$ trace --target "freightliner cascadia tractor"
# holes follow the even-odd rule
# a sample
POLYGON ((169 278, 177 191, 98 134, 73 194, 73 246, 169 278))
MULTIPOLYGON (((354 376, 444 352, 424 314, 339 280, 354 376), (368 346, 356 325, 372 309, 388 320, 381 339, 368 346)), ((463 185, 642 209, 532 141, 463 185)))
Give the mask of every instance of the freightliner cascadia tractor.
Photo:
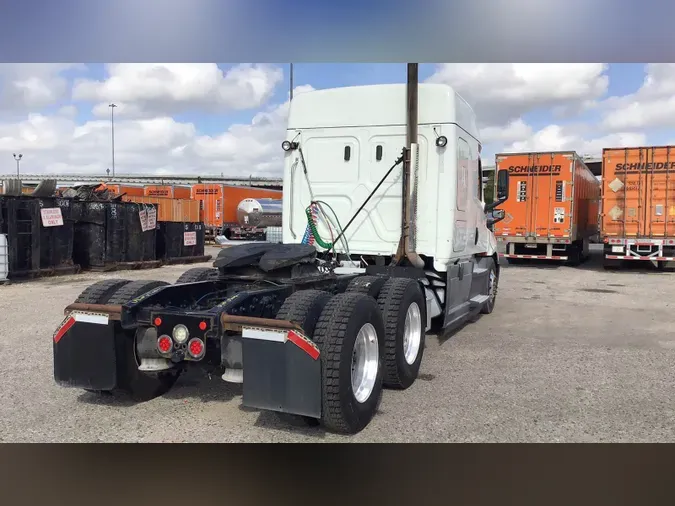
POLYGON ((286 138, 281 147, 285 153, 283 193, 283 244, 242 244, 223 249, 210 268, 191 268, 173 284, 157 281, 102 280, 88 287, 65 311, 65 317, 53 335, 55 381, 60 385, 148 401, 170 390, 183 370, 198 367, 229 382, 242 383, 242 405, 297 417, 338 433, 356 433, 366 427, 376 412, 383 388, 408 389, 418 377, 428 331, 447 331, 494 310, 500 270, 492 224, 504 217, 498 205, 508 199, 508 173, 497 174, 497 197, 494 203, 484 203, 480 147, 474 113, 468 104, 447 85, 416 83, 416 70, 409 70, 409 84, 364 86, 322 90, 298 95, 291 102, 286 138))

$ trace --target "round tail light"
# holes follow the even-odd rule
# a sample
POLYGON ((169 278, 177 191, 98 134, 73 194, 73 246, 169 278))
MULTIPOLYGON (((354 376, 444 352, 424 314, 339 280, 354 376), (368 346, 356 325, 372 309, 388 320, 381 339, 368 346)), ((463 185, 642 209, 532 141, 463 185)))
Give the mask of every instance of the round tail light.
POLYGON ((205 351, 205 346, 203 341, 197 338, 192 338, 188 344, 188 352, 190 356, 196 359, 200 358, 204 355, 205 351))
POLYGON ((157 328, 158 327, 162 324, 162 319, 160 317, 156 317, 154 320, 154 324, 157 328))
POLYGON ((207 328, 207 322, 205 321, 203 321, 199 323, 199 328, 201 331, 205 331, 207 328))
POLYGON ((163 335, 158 338, 157 343, 157 347, 159 352, 163 354, 167 354, 171 352, 173 348, 173 341, 168 335, 163 335))

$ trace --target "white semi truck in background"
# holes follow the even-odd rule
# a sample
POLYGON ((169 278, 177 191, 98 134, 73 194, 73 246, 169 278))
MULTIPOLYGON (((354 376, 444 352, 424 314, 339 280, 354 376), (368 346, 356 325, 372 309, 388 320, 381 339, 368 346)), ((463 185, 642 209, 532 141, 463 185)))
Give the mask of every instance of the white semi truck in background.
POLYGON ((65 310, 66 316, 54 335, 54 371, 58 384, 95 391, 123 392, 142 402, 168 392, 185 367, 199 367, 230 382, 243 383, 242 405, 300 416, 336 432, 357 433, 374 417, 383 387, 407 389, 418 376, 425 345, 425 333, 434 326, 452 329, 482 313, 491 313, 495 306, 500 268, 491 224, 504 216, 496 207, 508 198, 508 173, 499 171, 496 202, 484 203, 478 130, 472 108, 447 85, 417 84, 417 64, 409 64, 408 85, 365 86, 316 91, 296 96, 291 104, 284 152, 283 244, 245 244, 223 249, 211 268, 191 268, 173 285, 162 282, 106 280, 91 285, 65 310))

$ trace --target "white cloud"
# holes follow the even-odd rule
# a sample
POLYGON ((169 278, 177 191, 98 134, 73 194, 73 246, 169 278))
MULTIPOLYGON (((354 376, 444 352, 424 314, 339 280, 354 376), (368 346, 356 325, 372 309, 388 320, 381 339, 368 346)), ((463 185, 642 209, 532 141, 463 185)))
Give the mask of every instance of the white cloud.
POLYGON ((532 128, 528 125, 520 118, 517 119, 504 126, 496 127, 485 127, 480 130, 481 141, 486 144, 493 143, 509 143, 528 138, 533 132, 532 128))
POLYGON ((504 125, 519 118, 526 113, 536 109, 549 109, 556 108, 560 114, 568 108, 579 109, 590 105, 605 94, 608 88, 607 65, 601 63, 452 63, 439 65, 435 73, 428 81, 449 84, 474 107, 480 125, 494 127, 504 125))
POLYGON ((600 156, 604 147, 625 147, 646 144, 646 134, 634 132, 614 133, 598 137, 587 137, 583 135, 583 131, 577 131, 573 128, 553 124, 545 127, 523 140, 514 142, 501 151, 506 152, 553 151, 572 150, 582 155, 600 156))
MULTIPOLYGON (((283 158, 280 145, 284 137, 289 105, 288 100, 257 114, 250 124, 236 124, 220 135, 212 136, 200 135, 193 123, 181 123, 168 116, 138 119, 121 118, 115 122, 115 150, 116 172, 121 173, 168 174, 223 174, 232 176, 269 175, 280 176, 283 158)), ((51 116, 32 114, 19 123, 0 123, 0 173, 12 173, 13 167, 12 152, 23 152, 21 167, 22 173, 84 173, 105 175, 105 170, 111 166, 111 137, 110 122, 106 119, 94 120, 78 125, 71 114, 59 114, 51 116)), ((312 86, 300 86, 294 89, 296 94, 312 90, 312 86)))
POLYGON ((44 64, 4 63, 0 65, 0 112, 6 115, 20 114, 52 105, 67 97, 69 83, 62 73, 68 70, 82 70, 86 68, 83 64, 64 64, 48 63, 44 64))
POLYGON ((197 110, 209 112, 218 112, 256 108, 265 104, 272 95, 276 87, 283 79, 283 69, 270 65, 240 64, 224 72, 214 63, 120 63, 106 65, 108 76, 104 81, 77 80, 73 89, 73 99, 97 103, 92 112, 97 116, 107 116, 110 112, 108 105, 111 101, 120 107, 114 112, 121 117, 141 117, 162 114, 172 114, 189 110, 197 110))
POLYGON ((620 97, 613 97, 604 102, 603 106, 605 110, 602 125, 606 129, 614 131, 625 129, 671 127, 675 116, 675 64, 670 63, 647 64, 645 78, 642 86, 637 92, 620 97))

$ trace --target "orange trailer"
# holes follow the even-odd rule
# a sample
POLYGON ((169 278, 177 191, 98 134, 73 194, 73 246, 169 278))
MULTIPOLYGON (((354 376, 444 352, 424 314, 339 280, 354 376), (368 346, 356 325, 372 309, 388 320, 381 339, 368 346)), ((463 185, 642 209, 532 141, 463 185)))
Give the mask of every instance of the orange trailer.
POLYGON ((115 195, 120 195, 125 194, 131 196, 144 196, 144 188, 141 186, 137 186, 114 184, 105 184, 108 190, 115 195))
POLYGON ((191 195, 190 187, 169 185, 146 185, 144 188, 144 195, 150 197, 158 197, 182 199, 190 199, 191 195))
POLYGON ((603 150, 602 173, 602 195, 601 234, 604 244, 604 259, 606 268, 618 268, 622 261, 649 261, 660 267, 670 266, 675 260, 675 146, 660 146, 654 147, 608 148, 603 150))
POLYGON ((192 186, 191 198, 200 201, 201 216, 207 230, 215 235, 222 234, 229 237, 231 229, 239 227, 237 219, 237 207, 241 201, 247 198, 268 198, 281 199, 282 191, 250 187, 232 186, 221 184, 197 184, 192 186))
POLYGON ((587 257, 591 238, 598 234, 598 220, 600 196, 600 183, 576 152, 538 152, 511 154, 497 154, 496 159, 496 170, 507 169, 510 175, 509 200, 499 207, 506 212, 506 218, 495 224, 495 233, 497 240, 506 244, 506 253, 502 255, 511 263, 526 259, 557 260, 577 264, 587 257))
POLYGON ((133 196, 124 196, 122 200, 131 202, 151 204, 157 204, 157 222, 180 222, 195 223, 200 222, 199 202, 188 199, 178 199, 147 196, 143 197, 133 196))

